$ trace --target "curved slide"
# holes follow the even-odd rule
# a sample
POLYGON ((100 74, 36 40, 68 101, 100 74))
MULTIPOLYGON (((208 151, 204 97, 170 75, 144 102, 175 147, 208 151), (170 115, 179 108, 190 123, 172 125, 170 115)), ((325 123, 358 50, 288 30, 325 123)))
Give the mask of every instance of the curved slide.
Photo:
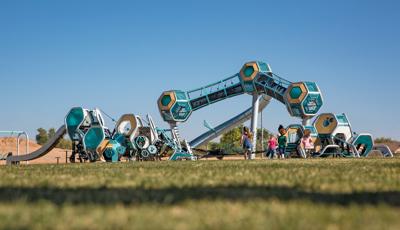
POLYGON ((31 153, 24 155, 15 156, 11 156, 7 157, 7 165, 18 163, 22 161, 30 161, 41 157, 45 155, 53 149, 58 143, 61 138, 65 135, 66 131, 66 129, 65 125, 62 125, 57 131, 53 137, 44 145, 39 149, 31 153))
MULTIPOLYGON (((250 108, 241 113, 234 117, 222 123, 213 129, 208 131, 189 142, 189 145, 194 148, 196 148, 205 144, 206 144, 212 140, 225 133, 242 124, 251 119, 252 115, 252 109, 250 106, 250 108)), ((258 113, 262 111, 268 106, 272 99, 272 97, 265 95, 261 97, 260 102, 259 109, 258 113)))

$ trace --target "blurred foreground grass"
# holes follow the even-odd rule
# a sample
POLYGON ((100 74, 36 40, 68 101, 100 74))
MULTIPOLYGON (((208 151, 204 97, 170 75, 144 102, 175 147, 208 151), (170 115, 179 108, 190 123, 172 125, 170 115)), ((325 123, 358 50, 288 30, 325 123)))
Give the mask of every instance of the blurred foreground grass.
POLYGON ((153 162, 105 164, 45 165, 0 166, 0 229, 75 229, 79 228, 90 229, 262 229, 270 228, 301 229, 400 229, 400 159, 320 159, 272 161, 208 161, 186 162, 153 162))

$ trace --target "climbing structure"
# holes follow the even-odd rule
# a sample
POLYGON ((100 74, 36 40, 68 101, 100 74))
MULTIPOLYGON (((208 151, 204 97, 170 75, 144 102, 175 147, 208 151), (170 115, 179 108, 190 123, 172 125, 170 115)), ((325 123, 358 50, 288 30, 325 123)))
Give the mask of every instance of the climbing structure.
POLYGON ((115 127, 112 131, 106 127, 101 111, 98 109, 89 110, 81 107, 75 107, 70 110, 65 118, 65 124, 60 127, 52 138, 38 150, 25 155, 11 156, 7 156, 7 164, 17 164, 22 161, 28 161, 36 159, 46 154, 54 148, 58 142, 66 133, 72 142, 72 154, 69 161, 74 162, 76 158, 81 162, 88 161, 92 162, 100 160, 110 162, 118 162, 123 157, 129 160, 157 160, 163 157, 169 157, 170 160, 181 160, 183 159, 192 160, 196 159, 187 148, 183 149, 182 145, 174 135, 172 130, 159 128, 155 126, 152 118, 148 115, 146 121, 139 116, 132 114, 124 114, 117 122, 115 127))
MULTIPOLYGON (((257 114, 268 106, 272 98, 285 105, 289 114, 302 120, 301 124, 290 125, 287 129, 289 140, 287 151, 287 155, 294 153, 303 158, 307 157, 305 150, 301 148, 300 141, 305 129, 309 130, 316 146, 315 156, 322 156, 338 155, 348 157, 366 157, 374 147, 372 135, 367 133, 356 134, 352 131, 351 126, 345 114, 321 114, 311 123, 312 118, 317 115, 323 104, 323 99, 319 88, 315 82, 291 82, 280 77, 272 71, 270 66, 263 62, 255 61, 244 64, 240 71, 232 76, 212 84, 191 91, 171 90, 163 92, 159 98, 158 105, 162 118, 177 132, 179 123, 186 122, 193 112, 225 99, 245 94, 253 95, 253 102, 250 108, 225 122, 206 132, 189 142, 189 146, 196 147, 207 144, 208 142, 233 128, 249 120, 252 120, 252 131, 256 135, 257 114)), ((392 156, 391 152, 386 150, 384 156, 392 156)), ((254 137, 254 142, 258 139, 254 137)), ((255 142, 253 146, 255 152, 255 142)))
MULTIPOLYGON (((346 114, 323 113, 316 117, 312 125, 305 126, 300 124, 289 125, 287 129, 288 145, 286 149, 286 155, 299 155, 304 158, 307 157, 306 153, 300 143, 305 131, 308 130, 311 132, 311 138, 314 144, 314 151, 312 155, 314 157, 343 156, 341 157, 367 157, 374 147, 374 144, 372 135, 368 133, 355 133, 352 128, 348 118, 346 114)), ((385 157, 389 157, 393 156, 390 152, 386 154, 386 151, 380 150, 385 157)))
POLYGON ((304 119, 310 118, 316 115, 323 104, 321 93, 316 83, 312 82, 305 82, 293 83, 286 80, 273 73, 269 65, 262 62, 249 62, 244 65, 238 73, 230 77, 212 84, 194 90, 188 91, 172 90, 163 92, 158 101, 160 112, 164 120, 169 123, 186 122, 194 110, 195 111, 222 100, 232 97, 244 94, 268 95, 274 98, 286 106, 290 115, 304 119))
MULTIPOLYGON (((319 88, 315 82, 291 82, 280 77, 271 71, 271 67, 266 63, 258 61, 252 61, 244 64, 238 73, 225 79, 203 87, 188 91, 172 90, 163 92, 159 98, 158 105, 161 116, 170 125, 169 129, 157 128, 149 114, 146 120, 133 114, 126 114, 121 116, 113 130, 107 129, 101 111, 97 109, 90 110, 79 107, 72 108, 68 113, 65 119, 65 124, 58 129, 54 137, 38 150, 25 155, 7 157, 7 163, 11 164, 36 159, 48 153, 66 133, 73 142, 73 153, 70 161, 75 162, 77 154, 79 161, 95 161, 100 160, 114 162, 118 161, 123 157, 132 160, 156 160, 168 155, 170 160, 197 159, 192 153, 191 147, 197 147, 204 144, 235 127, 251 119, 253 133, 257 129, 257 114, 268 106, 271 100, 275 99, 286 107, 289 114, 300 119, 302 124, 290 125, 287 129, 289 142, 287 150, 288 156, 294 152, 301 157, 307 157, 304 150, 300 148, 300 139, 306 129, 311 130, 311 135, 318 148, 314 156, 340 155, 353 157, 368 156, 369 152, 374 148, 373 139, 370 134, 354 134, 346 115, 342 114, 320 114, 312 124, 311 119, 317 115, 323 104, 323 99, 319 88), (250 108, 189 142, 182 138, 178 128, 178 124, 187 121, 193 112, 223 100, 245 94, 252 96, 252 104, 250 108)), ((379 146, 379 149, 389 149, 385 146, 379 146)), ((390 151, 384 156, 393 156, 390 151)), ((257 140, 255 135, 253 142, 257 140)))
POLYGON ((252 107, 227 122, 217 127, 216 131, 205 133, 189 143, 192 147, 196 147, 205 144, 213 138, 224 133, 239 123, 252 119, 252 128, 255 129, 257 122, 257 113, 268 105, 271 98, 273 98, 285 105, 290 115, 299 118, 305 123, 311 118, 317 114, 323 104, 323 99, 320 90, 316 83, 312 82, 301 82, 293 83, 280 77, 271 71, 271 67, 266 63, 258 61, 245 63, 239 72, 230 77, 212 84, 196 89, 188 91, 174 90, 165 91, 161 95, 158 101, 159 110, 163 119, 170 124, 171 127, 177 130, 177 125, 181 122, 186 122, 193 112, 200 109, 220 101, 233 97, 245 94, 252 95, 253 99, 252 107))
POLYGON ((86 110, 79 107, 71 109, 66 118, 65 124, 67 128, 67 132, 71 140, 73 140, 73 153, 70 160, 73 162, 77 153, 80 160, 87 160, 91 161, 102 160, 114 162, 119 161, 122 156, 132 160, 156 160, 163 156, 169 155, 171 159, 175 160, 184 159, 193 159, 194 157, 189 151, 183 150, 178 138, 174 134, 173 130, 157 128, 149 114, 146 121, 139 116, 132 114, 125 114, 120 117, 113 131, 105 127, 103 119, 99 110, 86 110))

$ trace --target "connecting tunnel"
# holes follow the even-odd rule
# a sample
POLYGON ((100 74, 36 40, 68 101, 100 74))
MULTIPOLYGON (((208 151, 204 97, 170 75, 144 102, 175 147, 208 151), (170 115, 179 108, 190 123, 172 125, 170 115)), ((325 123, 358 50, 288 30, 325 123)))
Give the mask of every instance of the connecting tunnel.
MULTIPOLYGON (((244 64, 240 71, 232 76, 212 84, 189 91, 173 90, 163 92, 158 101, 159 110, 163 119, 172 126, 176 126, 178 122, 186 122, 192 113, 197 110, 226 99, 244 94, 263 96, 264 100, 266 97, 268 102, 261 105, 261 110, 267 106, 271 98, 275 99, 285 105, 290 115, 305 120, 315 116, 323 105, 323 101, 321 93, 316 83, 312 82, 301 82, 293 83, 280 77, 272 72, 270 66, 266 63, 258 61, 252 61, 244 64)), ((191 142, 191 146, 194 147, 206 143, 213 136, 215 137, 230 129, 240 121, 242 123, 250 119, 249 112, 251 112, 251 107, 249 109, 218 126, 220 132, 209 132, 202 135, 191 142)))

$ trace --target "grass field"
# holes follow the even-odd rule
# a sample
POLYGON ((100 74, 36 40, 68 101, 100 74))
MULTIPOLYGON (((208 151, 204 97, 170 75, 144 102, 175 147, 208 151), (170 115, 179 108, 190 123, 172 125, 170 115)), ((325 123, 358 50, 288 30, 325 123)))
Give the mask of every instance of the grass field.
POLYGON ((71 228, 100 229, 270 229, 278 228, 291 229, 400 229, 400 158, 395 159, 336 159, 256 161, 208 161, 186 162, 156 162, 105 164, 45 165, 0 167, 0 229, 67 229, 71 228))

